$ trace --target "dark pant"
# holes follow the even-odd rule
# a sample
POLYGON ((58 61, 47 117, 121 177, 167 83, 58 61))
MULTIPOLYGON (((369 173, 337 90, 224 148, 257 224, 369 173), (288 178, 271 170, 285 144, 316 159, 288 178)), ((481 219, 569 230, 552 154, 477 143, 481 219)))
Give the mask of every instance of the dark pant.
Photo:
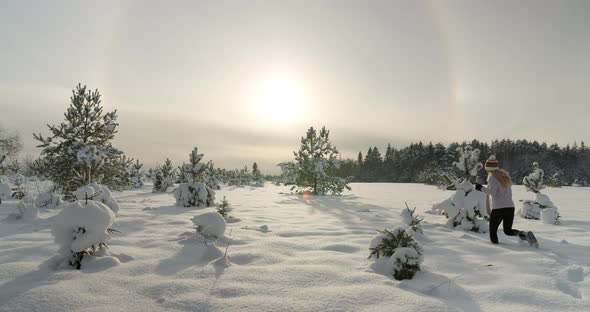
POLYGON ((503 221, 503 229, 505 234, 509 236, 515 236, 519 235, 520 239, 526 239, 526 237, 522 235, 520 231, 512 228, 514 217, 515 208, 512 207, 508 208, 493 209, 491 213, 489 225, 489 230, 491 242, 498 245, 498 240, 497 231, 499 226, 503 221))

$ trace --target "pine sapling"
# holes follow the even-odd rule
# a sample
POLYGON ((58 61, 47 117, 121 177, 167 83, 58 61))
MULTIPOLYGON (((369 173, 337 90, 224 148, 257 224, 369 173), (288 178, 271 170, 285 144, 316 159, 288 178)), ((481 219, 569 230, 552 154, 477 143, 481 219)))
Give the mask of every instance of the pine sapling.
POLYGON ((416 213, 415 215, 416 207, 415 207, 411 210, 406 202, 405 201, 406 209, 403 210, 401 214, 403 222, 408 226, 416 233, 423 233, 423 231, 421 223, 423 220, 423 218, 420 218, 416 213))
POLYGON ((373 239, 369 248, 370 252, 369 259, 389 258, 393 266, 393 277, 398 280, 409 279, 413 278, 416 272, 420 270, 420 265, 423 260, 421 245, 414 239, 413 235, 404 228, 399 227, 391 231, 387 230, 379 231, 380 235, 373 239))
POLYGON ((225 196, 224 196, 221 202, 216 205, 216 211, 225 218, 229 216, 229 212, 233 211, 232 210, 232 209, 229 202, 227 200, 225 196))

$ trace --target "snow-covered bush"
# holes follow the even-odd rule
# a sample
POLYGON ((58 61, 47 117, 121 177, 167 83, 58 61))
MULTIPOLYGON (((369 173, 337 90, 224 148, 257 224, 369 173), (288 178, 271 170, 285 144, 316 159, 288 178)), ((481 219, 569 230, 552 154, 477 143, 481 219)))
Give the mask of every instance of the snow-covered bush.
POLYGON ((402 210, 401 214, 402 220, 402 222, 408 226, 413 232, 418 233, 423 233, 421 222, 424 220, 418 216, 415 212, 416 208, 412 209, 410 209, 406 202, 406 209, 402 210))
POLYGON ((370 254, 368 258, 383 262, 387 266, 386 271, 393 267, 393 277, 398 280, 409 279, 413 278, 416 272, 420 270, 420 265, 423 261, 422 248, 420 244, 416 241, 411 233, 401 226, 390 231, 388 230, 379 231, 379 235, 372 239, 369 246, 370 254))
POLYGON ((103 185, 94 182, 90 184, 79 188, 74 192, 74 196, 79 200, 84 200, 89 199, 100 202, 104 204, 108 207, 116 214, 120 209, 118 202, 113 198, 110 190, 107 186, 103 185))
POLYGON ((548 209, 554 209, 555 211, 547 214, 547 219, 549 223, 543 222, 547 224, 556 224, 559 218, 558 209, 547 195, 540 192, 541 189, 546 188, 543 181, 544 175, 544 171, 540 168, 538 162, 533 162, 533 172, 527 176, 523 178, 523 184, 527 191, 533 192, 535 195, 535 200, 523 200, 523 205, 518 214, 522 217, 528 219, 534 219, 538 220, 541 219, 543 210, 548 209), (553 213, 557 214, 553 217, 548 217, 553 215, 553 213))
POLYGON ((111 227, 115 219, 115 215, 112 210, 100 202, 91 200, 80 200, 68 204, 57 214, 53 220, 51 231, 55 241, 59 247, 59 252, 65 259, 60 268, 71 268, 80 269, 82 260, 86 256, 103 256, 108 247, 107 244, 111 237, 112 231, 111 227))
POLYGON ((227 200, 225 196, 224 196, 221 202, 216 204, 216 211, 225 218, 229 216, 229 212, 233 211, 232 210, 232 209, 229 202, 227 200))
POLYGON ((196 229, 196 233, 202 236, 207 240, 215 240, 220 238, 224 236, 225 231, 226 227, 226 223, 223 217, 219 213, 215 212, 207 212, 196 216, 191 219, 196 229))
POLYGON ((210 207, 214 205, 215 195, 215 191, 209 187, 205 183, 199 182, 190 182, 186 183, 182 183, 175 189, 174 194, 176 201, 176 206, 187 207, 200 207, 198 208, 210 207))
POLYGON ((546 208, 541 210, 541 219, 544 224, 558 224, 560 216, 558 212, 557 208, 546 208))
POLYGON ((52 188, 45 192, 39 193, 35 198, 34 202, 36 207, 41 208, 54 208, 62 204, 62 200, 60 195, 56 193, 58 192, 56 187, 52 187, 52 188))
POLYGON ((284 185, 293 185, 291 190, 295 190, 299 193, 310 191, 313 195, 335 194, 339 194, 345 190, 351 190, 346 179, 336 176, 336 171, 340 166, 340 160, 337 159, 339 153, 337 149, 330 144, 329 137, 329 131, 323 126, 319 133, 311 126, 307 132, 305 137, 301 137, 301 144, 299 152, 294 152, 295 158, 295 162, 280 163, 284 185))
POLYGON ((215 195, 215 190, 205 183, 207 180, 207 172, 208 164, 204 164, 200 162, 204 155, 198 153, 198 148, 195 147, 190 155, 190 163, 184 165, 184 171, 190 182, 181 183, 174 192, 177 206, 188 207, 210 207, 214 205, 215 195))
POLYGON ((14 185, 13 191, 11 195, 12 197, 20 200, 24 198, 27 194, 26 187, 26 177, 20 174, 15 174, 10 177, 10 180, 14 185))
POLYGON ((153 192, 166 192, 168 188, 172 187, 175 184, 173 184, 175 176, 175 171, 172 165, 171 160, 167 158, 164 165, 158 167, 154 169, 153 178, 154 185, 153 188, 153 192))
POLYGON ((458 180, 452 181, 456 190, 454 194, 449 198, 433 206, 432 211, 442 214, 448 219, 447 225, 453 227, 459 227, 463 229, 478 232, 485 232, 487 229, 487 223, 485 218, 487 218, 486 203, 486 195, 482 192, 476 191, 474 186, 469 179, 474 179, 478 171, 484 166, 478 160, 480 153, 479 149, 472 149, 469 145, 464 148, 459 147, 457 150, 459 154, 459 161, 453 164, 466 176, 460 184, 458 180))

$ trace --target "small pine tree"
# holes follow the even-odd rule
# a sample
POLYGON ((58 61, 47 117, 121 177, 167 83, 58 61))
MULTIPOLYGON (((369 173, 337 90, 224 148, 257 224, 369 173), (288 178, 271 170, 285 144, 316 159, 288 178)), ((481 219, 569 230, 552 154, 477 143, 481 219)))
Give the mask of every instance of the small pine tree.
POLYGON ((166 192, 169 187, 173 186, 173 183, 175 175, 175 170, 170 159, 166 158, 165 164, 154 169, 154 183, 153 192, 166 192))
POLYGON ((545 187, 543 183, 544 173, 544 172, 539 166, 538 162, 533 162, 533 172, 527 176, 523 178, 523 185, 525 186, 526 190, 535 193, 539 193, 541 189, 545 187))
POLYGON ((227 200, 225 196, 224 196, 221 202, 216 204, 216 211, 225 218, 229 216, 229 212, 233 211, 232 210, 230 203, 227 200))
POLYGON ((210 207, 214 205, 215 195, 215 191, 205 182, 208 180, 207 174, 211 168, 209 163, 200 163, 204 155, 198 153, 198 149, 196 146, 189 156, 189 164, 185 164, 184 169, 186 175, 190 180, 189 182, 181 183, 174 192, 177 205, 185 207, 210 207))
MULTIPOLYGON (((523 178, 523 184, 527 191, 533 192, 535 195, 535 200, 523 200, 523 205, 518 214, 522 217, 528 219, 541 219, 543 215, 543 211, 550 208, 552 211, 551 215, 553 215, 552 220, 547 223, 557 223, 560 217, 556 207, 548 196, 540 192, 545 186, 543 182, 544 172, 540 167, 538 163, 534 161, 533 166, 533 172, 523 178)), ((546 217, 550 215, 547 213, 546 217)))
POLYGON ((261 172, 258 167, 257 163, 255 161, 252 166, 252 179, 255 186, 262 186, 264 185, 264 181, 263 176, 261 172))
POLYGON ((298 192, 309 191, 316 195, 333 194, 338 194, 343 193, 344 189, 351 190, 346 179, 335 176, 335 171, 339 168, 340 162, 337 158, 339 153, 336 148, 331 145, 329 138, 329 131, 324 127, 318 132, 312 127, 307 130, 306 136, 301 138, 301 146, 298 152, 294 152, 295 158, 295 162, 278 164, 280 165, 287 178, 284 185, 293 185, 292 190, 298 189, 298 192))
POLYGON ((462 182, 454 178, 449 178, 449 175, 445 175, 456 190, 454 195, 450 198, 433 206, 432 211, 441 213, 448 218, 447 225, 477 232, 486 232, 486 221, 482 219, 487 218, 485 193, 477 191, 470 180, 475 180, 478 172, 483 166, 479 161, 480 150, 476 149, 472 149, 471 146, 466 146, 463 150, 460 146, 457 150, 459 157, 459 161, 454 163, 454 166, 459 169, 464 178, 462 182))
POLYGON ((370 252, 369 259, 389 258, 393 263, 393 275, 396 280, 411 279, 420 268, 420 264, 423 262, 422 249, 421 245, 414 239, 413 235, 404 228, 399 227, 390 231, 386 229, 377 232, 381 233, 372 240, 369 248, 370 252))
POLYGON ((406 209, 402 210, 401 216, 403 221, 413 232, 418 233, 423 233, 422 224, 420 223, 424 220, 418 216, 415 212, 416 208, 412 209, 411 210, 406 202, 406 209))
POLYGON ((143 176, 144 174, 142 170, 143 164, 140 163, 139 160, 135 160, 137 161, 132 165, 130 174, 133 186, 133 187, 137 188, 141 188, 144 184, 143 180, 143 176))
POLYGON ((98 90, 92 91, 86 87, 79 84, 72 92, 71 103, 64 115, 65 121, 58 125, 48 125, 51 135, 46 137, 38 133, 33 136, 40 142, 41 156, 47 164, 47 176, 61 187, 67 199, 71 199, 71 193, 86 182, 76 178, 76 171, 80 172, 85 169, 85 165, 77 160, 77 152, 92 145, 101 153, 104 160, 102 166, 96 168, 96 176, 102 175, 106 178, 104 182, 110 187, 117 187, 125 185, 116 185, 121 181, 109 179, 111 174, 128 170, 121 163, 113 161, 123 156, 123 152, 112 146, 112 142, 117 132, 117 110, 104 114, 101 102, 101 95, 98 90))

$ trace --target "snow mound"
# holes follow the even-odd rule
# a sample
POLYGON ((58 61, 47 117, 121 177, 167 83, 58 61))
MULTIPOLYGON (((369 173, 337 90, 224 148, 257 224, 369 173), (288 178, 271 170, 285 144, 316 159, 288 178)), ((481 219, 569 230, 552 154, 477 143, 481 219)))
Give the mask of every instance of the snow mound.
POLYGON ((98 245, 101 243, 106 243, 110 240, 111 236, 108 230, 112 225, 115 219, 115 214, 110 208, 98 201, 89 200, 87 203, 84 201, 76 201, 65 206, 54 218, 51 230, 54 240, 60 247, 59 251, 62 255, 66 256, 73 252, 80 252, 98 245))
POLYGON ((114 213, 118 213, 120 207, 117 201, 113 198, 110 190, 107 186, 103 185, 94 182, 90 184, 79 188, 74 192, 74 194, 78 200, 85 200, 86 198, 103 203, 104 204, 111 209, 114 213))
POLYGON ((541 219, 544 224, 556 224, 558 223, 559 215, 558 210, 555 208, 546 208, 541 210, 541 219))
POLYGON ((219 238, 223 237, 226 227, 226 223, 223 217, 219 213, 215 212, 208 212, 196 216, 192 218, 192 220, 197 230, 197 232, 201 234, 206 237, 210 237, 219 238))

